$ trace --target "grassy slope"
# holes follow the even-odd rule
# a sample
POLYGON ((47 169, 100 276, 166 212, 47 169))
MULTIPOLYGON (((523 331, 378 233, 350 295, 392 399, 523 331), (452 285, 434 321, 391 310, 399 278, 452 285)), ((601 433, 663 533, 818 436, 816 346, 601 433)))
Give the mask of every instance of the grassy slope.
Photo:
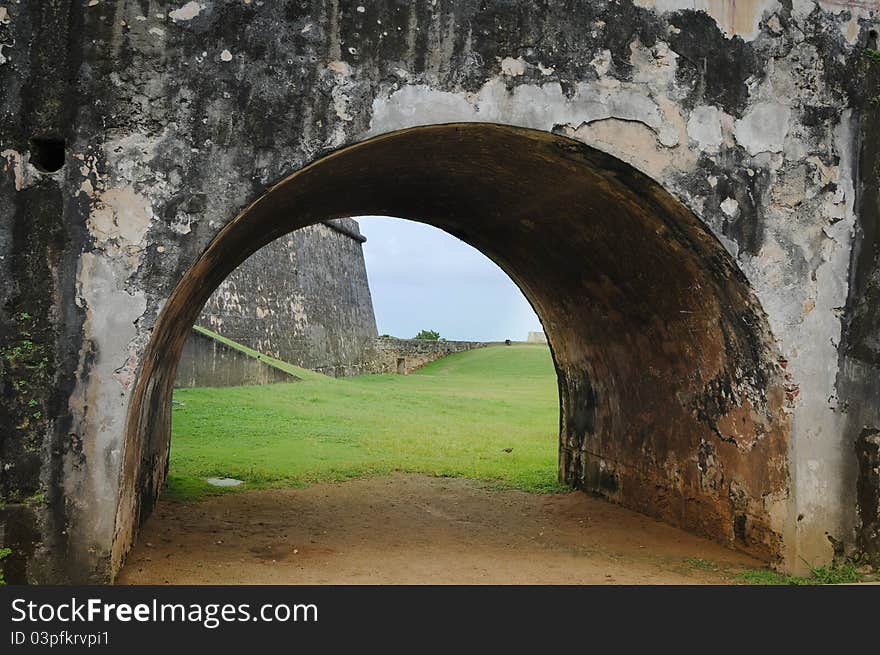
POLYGON ((558 401, 555 375, 548 348, 539 346, 499 346, 451 355, 407 376, 382 375, 335 379, 297 369, 298 383, 214 389, 202 388, 177 390, 174 397, 185 406, 174 405, 171 469, 168 496, 186 498, 222 491, 204 484, 202 478, 214 475, 235 477, 246 481, 248 486, 297 486, 318 481, 330 481, 400 470, 446 476, 466 476, 502 486, 534 491, 557 490, 556 471, 558 420, 558 401))
POLYGON ((325 377, 320 374, 315 372, 266 355, 261 353, 210 330, 194 324, 193 329, 198 332, 207 336, 235 350, 237 350, 303 380, 318 379, 325 377))

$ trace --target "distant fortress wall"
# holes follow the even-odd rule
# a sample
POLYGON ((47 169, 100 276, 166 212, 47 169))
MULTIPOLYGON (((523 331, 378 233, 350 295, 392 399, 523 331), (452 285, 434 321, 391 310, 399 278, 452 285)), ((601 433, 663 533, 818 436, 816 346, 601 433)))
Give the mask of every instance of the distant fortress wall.
POLYGON ((370 372, 367 361, 372 358, 372 346, 377 330, 362 248, 365 239, 361 234, 357 222, 350 218, 319 223, 287 234, 254 253, 217 288, 206 304, 196 324, 264 354, 332 376, 344 376, 370 372))
MULTIPOLYGON (((365 240, 356 221, 350 219, 327 221, 287 234, 254 253, 217 288, 208 301, 195 324, 260 353, 333 377, 375 373, 407 374, 448 354, 483 347, 484 342, 406 339, 378 336, 362 248, 365 240)), ((229 348, 194 330, 184 349, 175 385, 179 387, 261 384, 288 380, 257 360, 249 363, 247 354, 229 348)))

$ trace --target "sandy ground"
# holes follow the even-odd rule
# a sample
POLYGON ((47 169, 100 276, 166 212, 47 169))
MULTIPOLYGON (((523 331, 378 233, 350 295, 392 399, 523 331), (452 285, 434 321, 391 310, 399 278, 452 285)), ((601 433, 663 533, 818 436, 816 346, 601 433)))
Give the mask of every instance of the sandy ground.
POLYGON ((474 481, 399 474, 393 476, 317 485, 304 489, 260 490, 226 494, 195 503, 160 502, 145 527, 117 581, 122 584, 324 584, 443 583, 464 584, 693 584, 734 582, 737 571, 761 565, 756 560, 618 506, 578 493, 544 495, 486 489, 474 481))

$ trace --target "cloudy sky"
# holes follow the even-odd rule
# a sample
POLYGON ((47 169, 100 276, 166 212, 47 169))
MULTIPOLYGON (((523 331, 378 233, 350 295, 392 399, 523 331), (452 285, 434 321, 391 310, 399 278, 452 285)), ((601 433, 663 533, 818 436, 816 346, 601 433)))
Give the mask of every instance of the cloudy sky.
POLYGON ((528 331, 541 329, 539 320, 517 287, 496 265, 478 251, 441 230, 414 222, 382 217, 357 217, 361 231, 368 239, 363 248, 379 333, 411 338, 422 329, 437 330, 443 338, 467 340, 525 340, 528 331))

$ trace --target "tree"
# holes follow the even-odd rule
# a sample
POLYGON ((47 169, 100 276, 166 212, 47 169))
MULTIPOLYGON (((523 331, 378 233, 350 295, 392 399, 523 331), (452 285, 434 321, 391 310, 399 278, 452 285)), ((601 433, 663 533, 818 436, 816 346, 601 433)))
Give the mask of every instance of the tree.
POLYGON ((440 339, 440 335, 439 332, 432 330, 422 330, 413 338, 424 340, 431 340, 436 341, 440 339))

